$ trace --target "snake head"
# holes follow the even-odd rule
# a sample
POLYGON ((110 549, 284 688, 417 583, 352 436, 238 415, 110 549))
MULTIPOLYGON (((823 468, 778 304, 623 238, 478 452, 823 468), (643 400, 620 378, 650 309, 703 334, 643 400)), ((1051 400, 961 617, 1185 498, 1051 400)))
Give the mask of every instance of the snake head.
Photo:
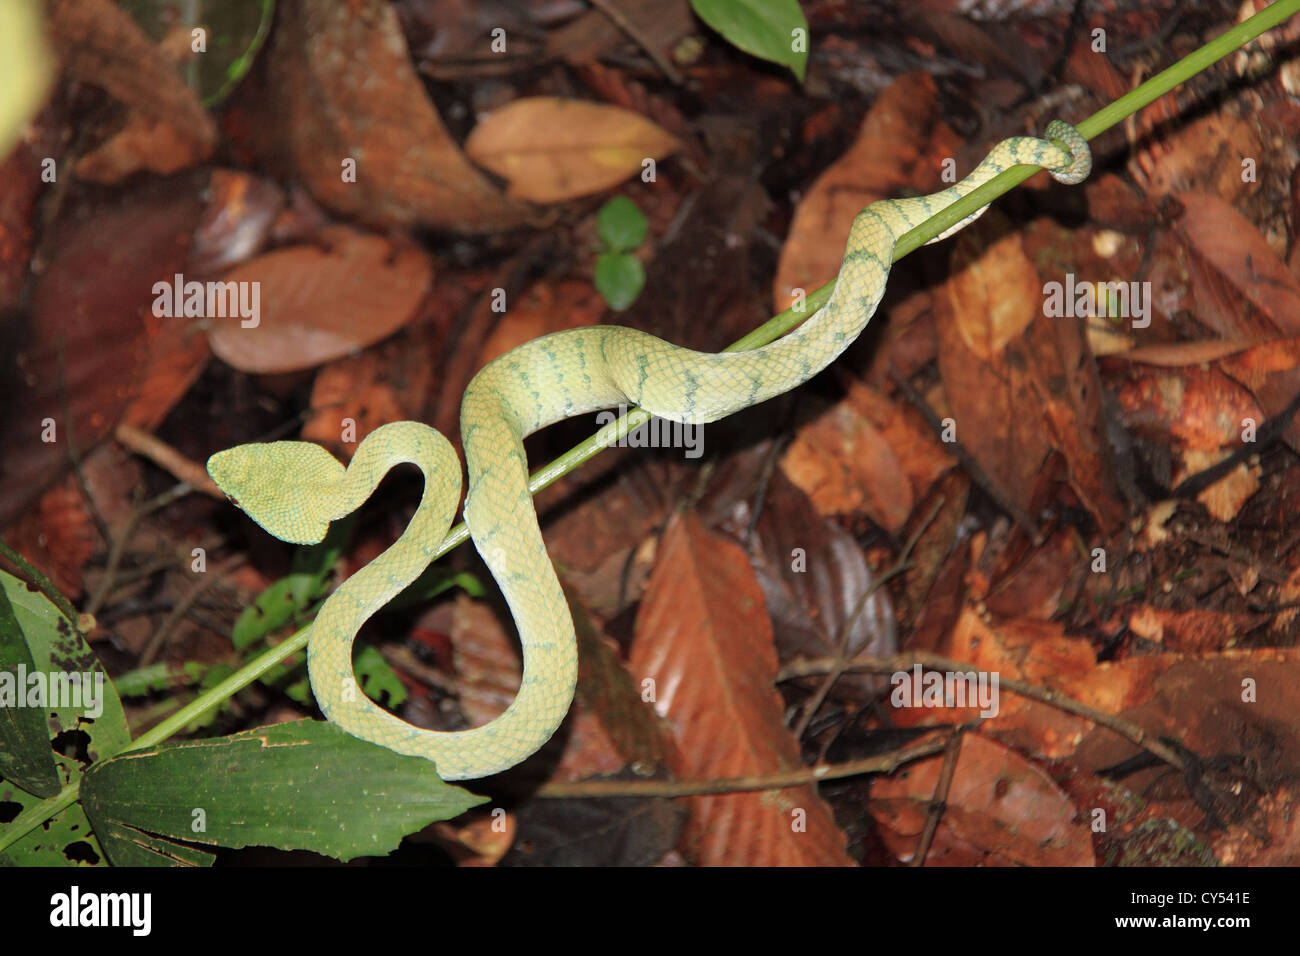
POLYGON ((336 516, 328 505, 336 497, 344 466, 320 446, 308 442, 281 441, 270 443, 253 443, 237 446, 215 454, 207 462, 208 473, 226 496, 269 533, 284 541, 300 544, 315 544, 323 539, 331 522, 336 516))

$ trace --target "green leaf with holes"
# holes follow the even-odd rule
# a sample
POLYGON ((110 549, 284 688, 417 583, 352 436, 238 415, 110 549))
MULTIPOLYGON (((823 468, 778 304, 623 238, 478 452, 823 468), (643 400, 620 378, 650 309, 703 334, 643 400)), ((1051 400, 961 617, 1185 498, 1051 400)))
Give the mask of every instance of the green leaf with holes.
MULTIPOLYGON (((302 720, 213 739, 168 744, 120 755, 90 769, 81 788, 82 803, 96 830, 127 840, 134 831, 170 841, 236 847, 259 845, 287 849, 305 849, 344 860, 389 854, 404 837, 436 821, 452 818, 488 799, 441 781, 431 761, 401 755, 358 739, 325 722, 302 720)), ((118 862, 114 841, 105 845, 114 863, 118 862)))

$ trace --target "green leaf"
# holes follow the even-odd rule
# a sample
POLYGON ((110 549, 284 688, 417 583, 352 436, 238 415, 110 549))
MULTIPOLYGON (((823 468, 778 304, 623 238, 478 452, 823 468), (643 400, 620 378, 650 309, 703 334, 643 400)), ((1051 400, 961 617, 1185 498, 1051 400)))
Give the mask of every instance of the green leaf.
POLYGON ((365 695, 377 703, 382 701, 382 695, 387 694, 386 705, 390 708, 396 707, 405 701, 408 695, 405 686, 380 653, 374 647, 366 645, 357 653, 354 664, 355 671, 365 695))
MULTIPOLYGON (((223 662, 218 662, 207 669, 199 681, 196 689, 201 694, 215 687, 234 673, 234 668, 223 662)), ((193 734, 213 724, 221 714, 229 711, 232 702, 227 698, 219 707, 210 708, 186 726, 184 732, 188 734, 193 734)), ((263 675, 263 681, 267 681, 267 675, 263 675)))
POLYGON ((702 20, 732 44, 746 53, 786 66, 803 82, 806 70, 808 29, 806 20, 796 0, 691 0, 692 8, 702 20))
POLYGON ((295 615, 305 609, 294 601, 294 582, 290 576, 276 581, 265 590, 241 613, 232 630, 231 641, 236 650, 249 646, 288 623, 295 615))
POLYGON ((355 527, 355 516, 350 516, 331 524, 327 535, 319 544, 300 548, 295 552, 291 573, 273 583, 255 599, 254 603, 243 611, 232 630, 231 640, 234 647, 240 649, 247 647, 292 621, 300 619, 327 590, 327 579, 348 543, 355 527))
POLYGON ((431 761, 401 755, 350 736, 330 723, 306 720, 251 730, 223 738, 168 744, 120 755, 90 769, 81 788, 82 804, 98 832, 110 827, 123 827, 185 842, 234 847, 261 845, 287 849, 305 849, 346 860, 361 856, 385 855, 395 849, 402 837, 435 821, 452 818, 487 799, 441 781, 431 761))
MULTIPOLYGON (((47 699, 43 712, 48 734, 61 740, 68 755, 51 750, 62 787, 80 778, 85 765, 105 753, 116 753, 129 744, 130 736, 120 699, 96 657, 70 622, 49 599, 13 576, 0 572, 0 581, 37 670, 46 674, 46 688, 53 686, 60 692, 47 699), (89 675, 90 695, 82 695, 69 679, 72 674, 89 675)), ((72 806, 7 847, 5 852, 19 864, 64 865, 103 858, 103 852, 80 807, 72 806)), ((0 804, 15 804, 19 813, 35 807, 39 799, 7 780, 0 780, 0 804)), ((0 824, 0 838, 4 835, 6 824, 0 824)))
POLYGON ((178 67, 187 84, 195 91, 206 106, 211 106, 228 95, 249 70, 270 29, 274 11, 274 0, 193 0, 179 5, 175 0, 119 0, 119 5, 129 12, 141 28, 157 42, 181 33, 187 54, 178 67), (193 29, 203 27, 206 32, 206 52, 192 52, 193 29))
POLYGON ((7 595, 0 588, 0 776, 30 793, 43 798, 55 796, 61 788, 51 747, 44 707, 27 706, 27 676, 36 672, 36 667, 7 595))
POLYGON ((3 851, 15 866, 82 867, 107 866, 109 862, 98 838, 81 806, 74 804, 29 832, 3 851))
POLYGON ((398 612, 425 602, 457 586, 471 597, 483 597, 486 593, 482 584, 474 574, 467 572, 451 572, 446 566, 434 564, 425 570, 415 581, 395 597, 385 608, 385 613, 398 612))
POLYGON ((624 253, 606 252, 599 256, 596 265, 594 279, 597 290, 614 311, 621 311, 627 308, 636 300, 645 284, 645 273, 641 262, 633 256, 624 253))
POLYGON ((627 252, 633 250, 642 243, 646 236, 648 225, 646 218, 631 200, 623 196, 617 196, 606 202, 598 212, 597 221, 598 234, 612 252, 627 252))
POLYGON ((120 697, 136 697, 198 683, 208 669, 207 665, 194 661, 188 661, 178 665, 166 662, 160 662, 142 667, 118 676, 113 682, 120 697))
POLYGON ((211 866, 216 856, 209 852, 152 836, 140 830, 107 821, 99 830, 98 834, 113 866, 211 866))

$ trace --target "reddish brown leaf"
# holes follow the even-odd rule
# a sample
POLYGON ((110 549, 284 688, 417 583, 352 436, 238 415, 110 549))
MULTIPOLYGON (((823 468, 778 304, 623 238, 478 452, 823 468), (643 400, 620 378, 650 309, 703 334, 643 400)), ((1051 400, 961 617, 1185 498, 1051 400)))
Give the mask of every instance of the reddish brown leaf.
POLYGON ((234 269, 224 277, 225 282, 260 283, 260 324, 245 329, 239 316, 212 320, 210 335, 213 351, 227 363, 243 371, 258 373, 284 372, 310 368, 381 340, 411 320, 430 286, 433 266, 425 252, 411 245, 394 243, 341 226, 330 226, 318 233, 319 245, 303 245, 272 251, 234 269))
POLYGON ((169 174, 204 159, 211 153, 216 141, 215 126, 196 96, 154 44, 146 37, 126 12, 107 0, 50 0, 48 6, 51 40, 68 73, 105 90, 130 109, 126 127, 107 142, 82 157, 77 168, 79 176, 101 182, 115 182, 142 168, 169 174))
MULTIPOLYGON (((1218 196, 1184 193, 1177 197, 1184 210, 1177 225, 1204 267, 1191 270, 1196 292, 1199 319, 1211 326, 1223 339, 1249 339, 1257 342, 1300 335, 1300 285, 1254 225, 1218 196), (1243 297, 1254 309, 1247 313, 1242 307, 1243 297)), ((1291 369, 1274 374, 1253 389, 1267 415, 1277 415, 1300 390, 1300 369, 1291 369)), ((1300 450, 1300 421, 1293 420, 1284 437, 1293 448, 1300 450)))
POLYGON ((293 117, 293 122, 272 122, 292 173, 326 208, 382 228, 407 228, 418 225, 469 233, 493 232, 536 222, 532 210, 502 196, 464 157, 431 104, 415 71, 393 7, 385 0, 292 0, 279 5, 273 43, 263 56, 270 64, 272 101, 267 105, 271 117, 293 117), (343 163, 355 162, 355 179, 347 182, 343 163))
MULTIPOLYGON (((30 319, 25 328, 12 330, 18 345, 11 355, 16 365, 16 399, 5 407, 6 452, 0 463, 0 526, 4 526, 68 466, 67 429, 71 424, 82 455, 111 430, 142 386, 152 347, 147 335, 154 283, 181 270, 200 208, 201 178, 186 176, 147 183, 106 203, 88 206, 62 218, 49 245, 54 254, 34 293, 30 319), (44 419, 55 420, 55 442, 42 441, 44 419), (71 420, 65 416, 62 388, 71 420)), ((170 321, 183 327, 184 319, 170 321)))
POLYGON ((778 311, 790 305, 796 288, 808 293, 836 278, 853 219, 868 203, 895 195, 904 185, 922 189, 933 185, 933 172, 919 170, 935 110, 936 86, 928 73, 912 73, 899 78, 881 94, 865 118, 854 145, 815 181, 796 211, 781 256, 773 286, 773 304, 778 311))
POLYGON ((982 238, 998 226, 996 212, 961 233, 953 259, 959 271, 936 299, 940 343, 939 366, 958 441, 972 454, 1009 500, 1028 503, 1050 445, 1042 427, 1042 401, 1036 388, 1034 363, 1023 336, 1010 337, 1012 329, 1024 329, 1042 308, 1038 279, 1014 234, 985 251, 982 238))
MULTIPOLYGON (((772 685, 777 663, 763 597, 743 552, 705 529, 690 512, 674 517, 665 533, 657 565, 639 613, 629 667, 635 680, 652 682, 656 710, 674 726, 681 755, 672 768, 679 777, 694 779, 770 773, 799 766, 799 750, 782 721, 782 703, 772 685)), ((844 852, 845 838, 813 786, 776 791, 692 798, 691 818, 684 838, 687 851, 701 865, 823 865, 849 862, 844 852)))
POLYGON ((827 515, 865 513, 884 528, 896 533, 912 512, 913 491, 902 463, 884 434, 849 400, 833 406, 800 428, 781 460, 781 468, 790 481, 811 498, 819 513, 827 515))
MULTIPOLYGON (((1068 795, 1042 770, 1002 744, 971 733, 963 738, 940 826, 992 858, 986 862, 1035 866, 1091 866, 1095 864, 1091 834, 1068 795)), ((924 824, 930 802, 934 799, 943 759, 941 755, 919 761, 873 784, 871 810, 879 822, 904 838, 896 844, 900 849, 909 845, 914 849, 924 824)), ((905 850, 899 858, 910 859, 905 850)))

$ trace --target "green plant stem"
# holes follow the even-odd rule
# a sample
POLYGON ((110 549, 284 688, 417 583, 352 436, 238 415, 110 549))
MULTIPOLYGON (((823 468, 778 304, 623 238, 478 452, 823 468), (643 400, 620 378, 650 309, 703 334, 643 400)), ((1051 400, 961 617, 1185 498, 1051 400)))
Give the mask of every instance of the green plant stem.
MULTIPOLYGON (((1300 0, 1281 0, 1228 31, 1075 126, 1089 140, 1142 108, 1190 77, 1299 11, 1300 0)), ((311 625, 306 626, 132 742, 122 753, 156 745, 258 678, 262 674, 307 645, 311 625)), ((1039 171, 1036 166, 1009 169, 900 238, 893 256, 895 262, 1039 171)), ((643 409, 633 409, 531 475, 528 488, 533 495, 573 470, 651 418, 643 409)), ((820 309, 830 297, 833 281, 809 294, 802 310, 787 309, 724 350, 729 352, 752 350, 774 341, 820 309)), ((0 835, 0 850, 75 801, 80 781, 67 786, 61 793, 21 813, 0 835)), ((436 559, 463 543, 470 536, 463 522, 452 529, 434 554, 436 559)))
POLYGON ((29 577, 31 581, 59 610, 76 630, 79 616, 68 600, 47 577, 4 541, 0 538, 0 554, 10 561, 21 571, 29 577))

